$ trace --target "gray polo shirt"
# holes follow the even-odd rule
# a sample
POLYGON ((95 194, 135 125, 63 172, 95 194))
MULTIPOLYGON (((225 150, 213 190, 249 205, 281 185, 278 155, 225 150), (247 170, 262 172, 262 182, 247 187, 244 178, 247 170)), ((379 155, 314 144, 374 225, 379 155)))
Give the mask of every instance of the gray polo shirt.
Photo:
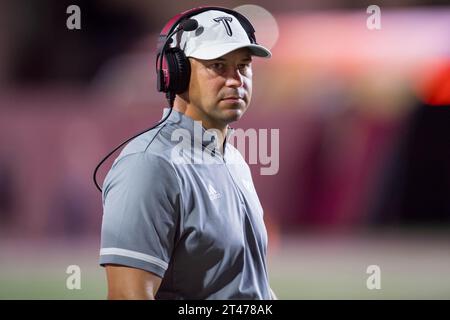
MULTIPOLYGON (((104 210, 101 237, 100 264, 117 264, 146 270, 163 278, 156 299, 271 299, 266 262, 267 235, 263 219, 263 211, 254 187, 249 167, 237 149, 225 141, 223 154, 218 150, 214 134, 189 117, 173 110, 167 121, 158 127, 132 140, 121 152, 106 177, 103 187, 103 206, 104 210)), ((170 110, 165 108, 164 115, 170 110)))

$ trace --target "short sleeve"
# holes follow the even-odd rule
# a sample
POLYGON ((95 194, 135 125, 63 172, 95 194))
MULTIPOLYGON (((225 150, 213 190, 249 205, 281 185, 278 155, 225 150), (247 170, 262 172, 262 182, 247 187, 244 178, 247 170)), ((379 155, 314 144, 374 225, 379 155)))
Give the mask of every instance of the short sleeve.
POLYGON ((167 269, 174 247, 178 220, 180 215, 180 192, 177 175, 170 162, 156 155, 145 153, 137 153, 126 156, 114 163, 105 180, 103 188, 103 215, 101 235, 100 265, 115 264, 138 268, 151 272, 162 278, 167 269))

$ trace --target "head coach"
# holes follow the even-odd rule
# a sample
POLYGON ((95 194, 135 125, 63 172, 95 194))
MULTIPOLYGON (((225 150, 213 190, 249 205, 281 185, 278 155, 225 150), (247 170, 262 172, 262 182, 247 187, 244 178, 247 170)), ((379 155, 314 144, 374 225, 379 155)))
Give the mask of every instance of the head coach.
POLYGON ((186 11, 172 18, 163 29, 158 40, 158 52, 156 64, 158 90, 166 93, 170 107, 165 109, 160 124, 132 139, 115 160, 105 179, 102 192, 103 208, 100 257, 99 263, 106 268, 109 299, 273 299, 274 295, 269 285, 266 259, 267 237, 262 208, 254 187, 249 167, 238 151, 226 141, 232 131, 229 124, 240 119, 248 108, 252 93, 252 57, 271 57, 270 51, 256 43, 253 26, 244 16, 233 10, 217 7, 201 7, 186 11), (179 153, 180 139, 189 142, 182 145, 191 147, 190 152, 179 153), (204 154, 210 155, 209 162, 201 161, 204 154))

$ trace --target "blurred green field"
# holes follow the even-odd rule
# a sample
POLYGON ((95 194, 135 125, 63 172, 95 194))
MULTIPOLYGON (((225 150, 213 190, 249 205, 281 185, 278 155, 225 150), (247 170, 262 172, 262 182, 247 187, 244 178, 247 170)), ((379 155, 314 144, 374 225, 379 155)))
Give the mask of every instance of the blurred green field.
MULTIPOLYGON (((269 249, 269 264, 270 279, 272 287, 280 299, 450 299, 450 237, 445 234, 435 235, 417 233, 399 236, 380 234, 353 236, 315 234, 283 238, 277 246, 269 249), (381 290, 369 290, 366 286, 367 276, 366 267, 375 264, 381 268, 381 290)), ((104 270, 97 265, 98 239, 79 241, 54 240, 50 241, 18 241, 3 239, 0 246, 0 299, 104 299, 106 295, 106 283, 104 270), (78 265, 81 269, 81 290, 66 289, 66 270, 69 265, 78 265)))

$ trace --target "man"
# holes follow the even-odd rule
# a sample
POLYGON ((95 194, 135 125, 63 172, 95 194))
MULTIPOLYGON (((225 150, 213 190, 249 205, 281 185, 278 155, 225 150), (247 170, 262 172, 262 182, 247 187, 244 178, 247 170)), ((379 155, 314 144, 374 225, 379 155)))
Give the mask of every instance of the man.
MULTIPOLYGON (((176 95, 172 112, 165 123, 135 139, 126 146, 114 163, 105 180, 103 191, 104 214, 103 219, 100 264, 106 267, 109 299, 270 299, 274 298, 268 282, 266 259, 267 237, 261 206, 253 184, 249 168, 237 150, 226 141, 232 131, 227 125, 241 118, 249 106, 252 92, 252 56, 270 57, 271 53, 266 49, 251 42, 239 20, 232 14, 218 10, 208 10, 189 17, 199 22, 196 30, 183 32, 172 45, 181 48, 189 61, 191 70, 187 90, 176 95)), ((171 110, 164 109, 165 116, 171 110)))

